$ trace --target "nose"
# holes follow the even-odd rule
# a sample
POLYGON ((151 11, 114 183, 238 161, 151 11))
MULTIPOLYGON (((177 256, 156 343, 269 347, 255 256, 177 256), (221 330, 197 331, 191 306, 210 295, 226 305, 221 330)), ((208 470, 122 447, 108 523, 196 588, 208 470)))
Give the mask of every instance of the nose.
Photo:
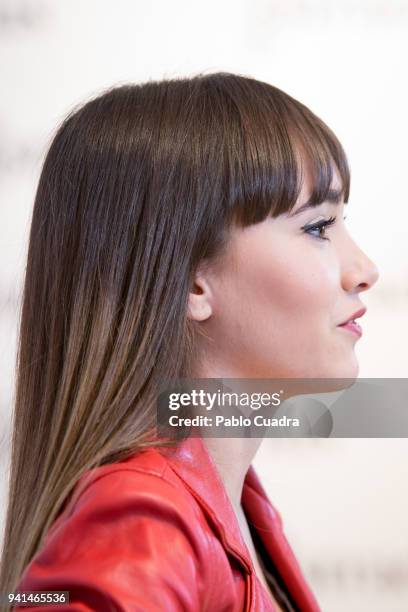
POLYGON ((376 265, 358 246, 352 239, 348 250, 349 256, 343 266, 342 279, 342 285, 345 291, 350 292, 359 292, 368 290, 376 283, 379 277, 379 271, 376 265))

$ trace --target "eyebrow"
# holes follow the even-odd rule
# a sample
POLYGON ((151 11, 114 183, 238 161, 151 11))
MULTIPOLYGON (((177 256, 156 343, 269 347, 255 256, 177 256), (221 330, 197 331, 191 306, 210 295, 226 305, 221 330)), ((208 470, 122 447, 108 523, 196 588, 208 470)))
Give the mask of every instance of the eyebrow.
POLYGON ((294 217, 307 210, 311 208, 314 208, 326 202, 332 203, 337 205, 342 202, 343 190, 339 190, 329 189, 329 190, 325 199, 323 202, 317 202, 310 199, 296 210, 289 215, 290 217, 294 217))

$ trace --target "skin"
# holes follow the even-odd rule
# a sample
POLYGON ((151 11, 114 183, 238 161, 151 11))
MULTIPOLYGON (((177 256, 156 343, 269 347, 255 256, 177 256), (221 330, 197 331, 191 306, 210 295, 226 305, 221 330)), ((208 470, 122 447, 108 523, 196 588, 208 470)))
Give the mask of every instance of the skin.
MULTIPOLYGON (((344 203, 336 204, 325 202, 294 217, 286 213, 245 228, 234 228, 225 257, 215 267, 196 274, 195 291, 189 295, 189 316, 200 323, 201 330, 205 335, 203 347, 205 358, 199 367, 200 377, 247 378, 356 378, 359 368, 354 349, 358 336, 338 326, 364 305, 358 294, 373 287, 378 278, 378 269, 351 237, 343 218, 346 212, 344 203), (300 227, 331 217, 337 216, 335 224, 322 232, 330 240, 321 240, 318 229, 306 234, 300 227)), ((305 180, 293 214, 310 196, 309 182, 305 180)), ((336 174, 331 187, 340 188, 339 178, 336 174)))
MULTIPOLYGON (((292 215, 310 197, 311 185, 306 176, 293 211, 245 228, 233 228, 225 255, 215 265, 198 268, 188 304, 188 317, 197 322, 200 331, 198 353, 201 357, 194 374, 199 378, 357 378, 359 367, 354 349, 359 336, 338 326, 364 306, 359 294, 375 285, 379 275, 378 269, 351 237, 344 221, 345 205, 326 202, 298 214, 292 215), (302 227, 331 217, 336 215, 336 223, 323 230, 302 231, 302 227), (330 239, 324 241, 319 235, 330 239)), ((246 474, 263 438, 202 438, 224 484, 260 580, 266 585, 250 535, 241 503, 242 489, 246 474)), ((341 189, 339 177, 335 171, 331 188, 341 189)))

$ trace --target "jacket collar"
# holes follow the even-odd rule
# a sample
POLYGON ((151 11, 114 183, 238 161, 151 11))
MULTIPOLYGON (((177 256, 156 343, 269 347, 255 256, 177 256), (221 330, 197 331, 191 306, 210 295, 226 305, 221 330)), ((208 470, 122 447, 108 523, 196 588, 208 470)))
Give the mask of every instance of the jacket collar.
POLYGON ((241 533, 236 515, 216 466, 201 437, 191 436, 174 448, 160 448, 160 453, 166 456, 172 468, 205 510, 207 515, 216 528, 224 543, 239 556, 249 571, 250 563, 246 546, 241 533))
MULTIPOLYGON (((248 573, 251 572, 252 563, 248 549, 243 539, 236 515, 216 466, 201 437, 191 436, 174 448, 164 447, 159 448, 161 454, 166 456, 170 465, 198 501, 217 531, 226 549, 234 553, 238 557, 248 573)), ((302 574, 299 564, 284 534, 281 517, 270 501, 262 485, 252 464, 251 464, 245 477, 241 501, 244 512, 261 539, 270 558, 281 575, 297 605, 305 612, 318 612, 320 609, 302 574)))

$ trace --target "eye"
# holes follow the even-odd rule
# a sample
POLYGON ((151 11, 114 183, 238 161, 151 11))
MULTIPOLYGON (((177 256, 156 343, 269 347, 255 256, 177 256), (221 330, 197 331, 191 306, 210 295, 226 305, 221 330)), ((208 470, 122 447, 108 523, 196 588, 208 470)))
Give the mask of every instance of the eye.
POLYGON ((330 240, 320 232, 325 232, 326 228, 329 227, 335 223, 337 217, 331 217, 328 219, 324 219, 316 223, 304 226, 301 228, 304 232, 316 237, 317 238, 323 240, 330 240), (312 233, 316 231, 318 233, 312 233))

